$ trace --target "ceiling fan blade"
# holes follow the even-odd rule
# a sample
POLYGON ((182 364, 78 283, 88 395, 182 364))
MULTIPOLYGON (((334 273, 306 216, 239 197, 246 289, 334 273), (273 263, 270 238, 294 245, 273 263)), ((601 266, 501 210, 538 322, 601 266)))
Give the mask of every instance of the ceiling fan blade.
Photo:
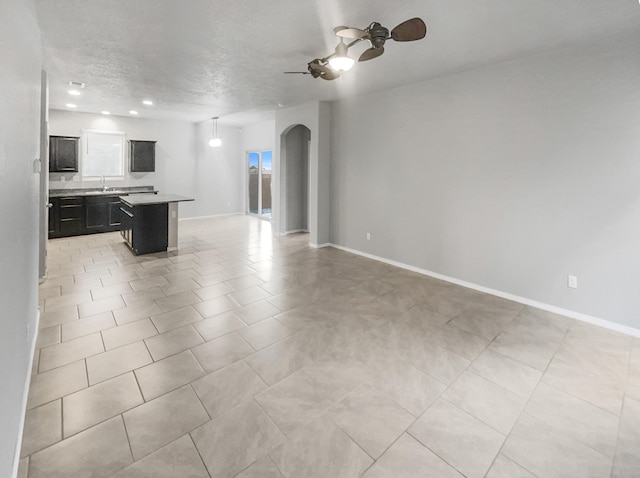
POLYGON ((368 32, 360 29, 341 26, 334 28, 335 34, 339 37, 343 38, 352 39, 361 39, 365 38, 368 34, 368 32))
POLYGON ((381 47, 375 48, 373 47, 366 50, 362 53, 358 60, 360 62, 361 62, 373 59, 378 57, 384 53, 384 48, 382 45, 381 47))
POLYGON ((418 40, 423 38, 426 36, 427 28, 423 20, 419 18, 413 18, 402 23, 395 27, 391 32, 391 38, 396 41, 403 42, 418 40))
POLYGON ((285 71, 284 74, 310 74, 309 72, 297 71, 285 71))

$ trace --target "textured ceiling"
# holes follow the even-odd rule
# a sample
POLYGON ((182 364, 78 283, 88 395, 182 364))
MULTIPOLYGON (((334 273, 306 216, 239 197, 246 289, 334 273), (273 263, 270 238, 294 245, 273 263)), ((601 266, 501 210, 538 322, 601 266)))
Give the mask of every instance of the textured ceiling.
MULTIPOLYGON (((636 0, 388 0, 282 0, 260 1, 214 0, 36 0, 50 87, 50 107, 65 110, 65 103, 76 102, 78 111, 93 112, 108 110, 113 114, 126 115, 131 108, 140 111, 140 117, 197 121, 220 115, 220 124, 246 124, 273 116, 275 109, 317 100, 330 100, 404 85, 447 74, 598 38, 640 25, 640 7, 636 0), (305 75, 283 75, 284 71, 305 69, 307 61, 330 54, 338 43, 332 28, 340 24, 363 28, 375 20, 390 28, 415 15, 425 20, 429 32, 424 40, 408 43, 387 42, 384 56, 356 66, 336 81, 326 81, 305 75), (69 80, 87 83, 80 97, 72 98, 67 94, 69 80), (155 102, 150 108, 140 103, 147 97, 155 102)), ((356 58, 367 46, 363 42, 349 51, 356 58)))

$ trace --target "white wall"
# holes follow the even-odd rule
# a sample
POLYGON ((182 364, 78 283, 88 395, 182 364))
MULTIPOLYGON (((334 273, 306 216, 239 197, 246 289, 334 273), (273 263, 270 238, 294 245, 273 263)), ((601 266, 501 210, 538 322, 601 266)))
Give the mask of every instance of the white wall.
POLYGON ((196 153, 197 161, 195 167, 196 183, 198 194, 194 216, 208 216, 243 212, 243 175, 240 128, 218 125, 218 133, 222 140, 222 146, 215 148, 210 147, 208 143, 212 135, 212 124, 211 120, 196 124, 196 153))
MULTIPOLYGON (((81 135, 82 128, 126 132, 127 139, 156 140, 156 171, 149 173, 127 173, 124 180, 107 180, 109 186, 152 185, 162 193, 178 194, 195 198, 195 202, 186 202, 179 205, 180 217, 207 216, 241 211, 241 199, 238 186, 241 180, 237 163, 240 145, 238 129, 220 127, 219 131, 224 140, 222 148, 212 149, 207 144, 211 134, 211 121, 198 124, 178 121, 155 120, 116 116, 107 116, 57 110, 51 110, 49 120, 50 135, 81 135)), ((50 188, 95 187, 96 181, 73 181, 73 174, 51 173, 50 188), (66 176, 66 182, 60 182, 60 176, 66 176)))
POLYGON ((276 139, 275 128, 275 120, 266 121, 255 123, 243 126, 241 131, 242 141, 241 151, 242 175, 242 211, 247 211, 248 191, 248 162, 247 153, 250 151, 260 151, 269 150, 274 151, 276 139))
POLYGON ((586 45, 470 71, 398 89, 340 101, 333 105, 333 160, 331 166, 331 242, 346 247, 514 295, 640 329, 640 295, 638 291, 640 264, 640 73, 640 30, 586 45), (567 274, 577 275, 579 289, 567 288, 567 274))
POLYGON ((0 388, 0 477, 13 477, 17 470, 17 456, 26 402, 26 387, 29 381, 34 333, 37 326, 39 176, 34 170, 34 161, 39 155, 41 62, 41 43, 34 2, 30 0, 6 0, 0 3, 0 129, 0 201, 2 208, 0 214, 0 242, 3 246, 0 252, 0 388))

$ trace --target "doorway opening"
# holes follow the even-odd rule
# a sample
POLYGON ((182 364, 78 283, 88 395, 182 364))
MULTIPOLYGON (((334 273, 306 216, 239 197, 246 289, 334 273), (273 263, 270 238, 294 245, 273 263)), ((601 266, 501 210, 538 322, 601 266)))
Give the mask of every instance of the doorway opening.
POLYGON ((267 219, 271 219, 272 215, 272 194, 271 190, 272 178, 272 150, 265 150, 263 151, 249 151, 247 156, 248 158, 248 213, 267 219))
POLYGON ((286 206, 285 233, 309 232, 310 203, 309 199, 310 183, 310 150, 311 132, 305 125, 296 125, 287 132, 285 138, 286 161, 285 170, 286 177, 285 194, 286 206))

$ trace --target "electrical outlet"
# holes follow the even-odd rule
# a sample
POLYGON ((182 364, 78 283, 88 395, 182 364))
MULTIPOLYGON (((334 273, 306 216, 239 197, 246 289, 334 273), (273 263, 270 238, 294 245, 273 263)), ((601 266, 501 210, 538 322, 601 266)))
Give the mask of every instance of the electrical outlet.
POLYGON ((371 235, 368 231, 366 234, 366 238, 367 240, 371 240, 371 235))
POLYGON ((578 287, 577 276, 571 275, 569 275, 567 280, 567 284, 569 288, 577 289, 578 287))

